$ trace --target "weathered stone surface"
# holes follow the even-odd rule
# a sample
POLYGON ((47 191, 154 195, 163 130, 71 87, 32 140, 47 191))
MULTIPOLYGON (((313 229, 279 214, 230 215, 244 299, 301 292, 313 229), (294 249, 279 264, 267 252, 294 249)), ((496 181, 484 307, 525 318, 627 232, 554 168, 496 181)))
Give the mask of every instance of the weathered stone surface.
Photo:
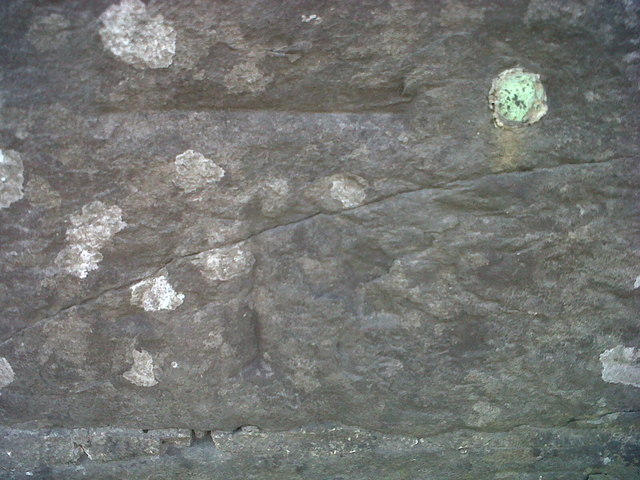
POLYGON ((2 451, 20 451, 1 473, 10 478, 147 478, 260 478, 463 478, 530 479, 638 478, 640 388, 638 379, 640 250, 638 243, 640 8, 634 1, 470 1, 244 2, 101 0, 96 2, 11 0, 0 3, 0 145, 9 184, 0 188, 0 413, 2 451), (487 99, 494 77, 513 67, 536 73, 546 92, 547 113, 534 123, 514 130, 495 128, 487 99), (156 433, 148 450, 140 428, 155 432, 185 427, 191 446, 161 447, 156 433), (78 434, 109 425, 108 434, 92 437, 94 452, 78 434))
POLYGON ((396 480, 411 478, 436 478, 448 480, 472 480, 483 478, 539 480, 540 476, 550 480, 615 479, 620 480, 637 478, 638 447, 634 430, 638 421, 638 414, 614 414, 595 419, 586 423, 574 422, 564 427, 546 428, 522 426, 503 432, 462 430, 426 437, 412 437, 374 432, 337 425, 320 425, 283 432, 263 432, 258 429, 245 427, 233 433, 207 432, 198 439, 195 432, 173 430, 141 432, 137 430, 102 429, 32 432, 5 429, 0 445, 0 455, 6 448, 5 479, 91 478, 108 479, 134 478, 253 479, 292 480, 302 478, 314 480, 382 478, 396 480), (38 456, 25 456, 24 451, 38 451, 38 456))
POLYGON ((0 456, 4 472, 27 471, 67 464, 80 464, 86 460, 103 463, 134 459, 139 457, 156 456, 165 453, 170 446, 191 446, 191 431, 182 429, 171 429, 144 431, 140 430, 111 428, 85 429, 69 429, 25 430, 5 428, 1 430, 0 441, 0 456))

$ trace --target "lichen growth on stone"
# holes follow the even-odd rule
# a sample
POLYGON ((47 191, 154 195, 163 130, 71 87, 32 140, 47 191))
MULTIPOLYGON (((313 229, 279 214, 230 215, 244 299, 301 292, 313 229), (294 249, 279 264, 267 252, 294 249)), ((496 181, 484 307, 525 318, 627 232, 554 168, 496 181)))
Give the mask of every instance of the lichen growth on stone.
POLYGON ((546 94, 538 74, 527 72, 521 68, 513 68, 502 72, 493 80, 489 96, 489 104, 492 111, 496 125, 507 128, 513 128, 533 124, 542 118, 547 112, 546 94))
POLYGON ((127 225, 122 219, 122 210, 116 206, 107 206, 99 200, 83 206, 81 214, 70 216, 72 226, 67 230, 66 239, 69 245, 58 254, 55 261, 56 265, 64 272, 85 279, 89 271, 96 270, 103 257, 99 250, 117 233, 127 225))
POLYGON ((23 198, 23 185, 24 179, 23 177, 24 169, 22 161, 18 152, 10 150, 0 150, 0 208, 4 208, 8 207, 13 203, 23 198))
POLYGON ((131 304, 138 306, 148 311, 173 310, 182 304, 185 298, 184 294, 176 292, 168 281, 166 276, 162 275, 154 278, 146 279, 137 283, 130 287, 131 293, 131 304))
POLYGON ((600 359, 602 366, 602 379, 607 382, 634 386, 640 388, 640 351, 633 347, 624 347, 622 344, 607 350, 600 355, 600 359))
POLYGON ((153 16, 148 12, 145 4, 139 0, 122 0, 119 4, 110 6, 100 17, 103 26, 99 31, 104 47, 126 62, 136 67, 163 68, 169 67, 172 63, 176 47, 176 32, 173 27, 166 23, 162 15, 153 16))
POLYGON ((15 375, 13 370, 11 366, 5 357, 0 357, 0 389, 5 387, 11 383, 15 380, 15 375))
POLYGON ((151 387, 159 383, 155 378, 153 361, 151 354, 143 349, 139 351, 135 350, 132 353, 134 362, 130 370, 123 373, 123 377, 130 382, 136 385, 144 387, 151 387))
POLYGON ((240 245, 236 245, 229 247, 224 247, 207 251, 200 255, 194 260, 194 264, 200 268, 205 278, 212 281, 226 281, 251 271, 255 262, 253 254, 240 245))
POLYGON ((336 177, 331 180, 330 194, 333 199, 341 203, 342 206, 346 208, 352 208, 361 205, 367 197, 363 187, 359 181, 349 177, 345 176, 343 177, 336 177))
POLYGON ((203 154, 190 149, 175 157, 174 165, 177 175, 174 179, 174 183, 188 193, 196 190, 208 184, 220 181, 225 174, 225 170, 203 155, 203 154))

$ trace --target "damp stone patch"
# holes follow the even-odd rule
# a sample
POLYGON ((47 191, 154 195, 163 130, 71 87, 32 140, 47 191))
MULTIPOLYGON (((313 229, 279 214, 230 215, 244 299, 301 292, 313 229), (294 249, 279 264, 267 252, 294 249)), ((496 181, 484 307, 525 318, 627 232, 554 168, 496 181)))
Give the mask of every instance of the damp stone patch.
POLYGON ((538 74, 528 72, 520 68, 513 68, 502 72, 493 80, 489 95, 489 106, 493 113, 494 120, 497 126, 505 128, 515 128, 530 125, 538 121, 546 114, 548 109, 545 90, 538 74))

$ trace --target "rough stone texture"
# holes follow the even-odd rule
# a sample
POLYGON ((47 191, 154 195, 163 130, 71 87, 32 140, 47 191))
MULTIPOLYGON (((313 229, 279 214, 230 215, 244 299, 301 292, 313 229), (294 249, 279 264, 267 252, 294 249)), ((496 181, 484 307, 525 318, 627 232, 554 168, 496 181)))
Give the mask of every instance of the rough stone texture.
POLYGON ((638 245, 640 5, 633 1, 481 0, 428 2, 404 0, 322 1, 76 1, 7 0, 0 3, 0 151, 15 152, 22 165, 11 170, 12 198, 0 197, 0 351, 0 425, 0 478, 459 479, 580 480, 640 478, 640 389, 638 385, 640 249, 638 245), (516 66, 540 75, 549 111, 537 123, 514 130, 495 128, 487 96, 495 76, 516 66), (165 429, 184 429, 177 444, 163 443, 165 429))

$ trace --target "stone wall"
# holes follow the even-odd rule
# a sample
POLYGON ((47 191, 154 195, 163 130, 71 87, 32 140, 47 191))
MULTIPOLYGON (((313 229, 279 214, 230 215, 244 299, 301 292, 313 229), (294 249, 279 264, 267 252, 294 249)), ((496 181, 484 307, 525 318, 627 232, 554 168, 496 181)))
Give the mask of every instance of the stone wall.
POLYGON ((639 190, 640 4, 631 0, 253 1, 5 0, 0 11, 0 478, 450 479, 593 480, 640 478, 640 306, 639 190))

